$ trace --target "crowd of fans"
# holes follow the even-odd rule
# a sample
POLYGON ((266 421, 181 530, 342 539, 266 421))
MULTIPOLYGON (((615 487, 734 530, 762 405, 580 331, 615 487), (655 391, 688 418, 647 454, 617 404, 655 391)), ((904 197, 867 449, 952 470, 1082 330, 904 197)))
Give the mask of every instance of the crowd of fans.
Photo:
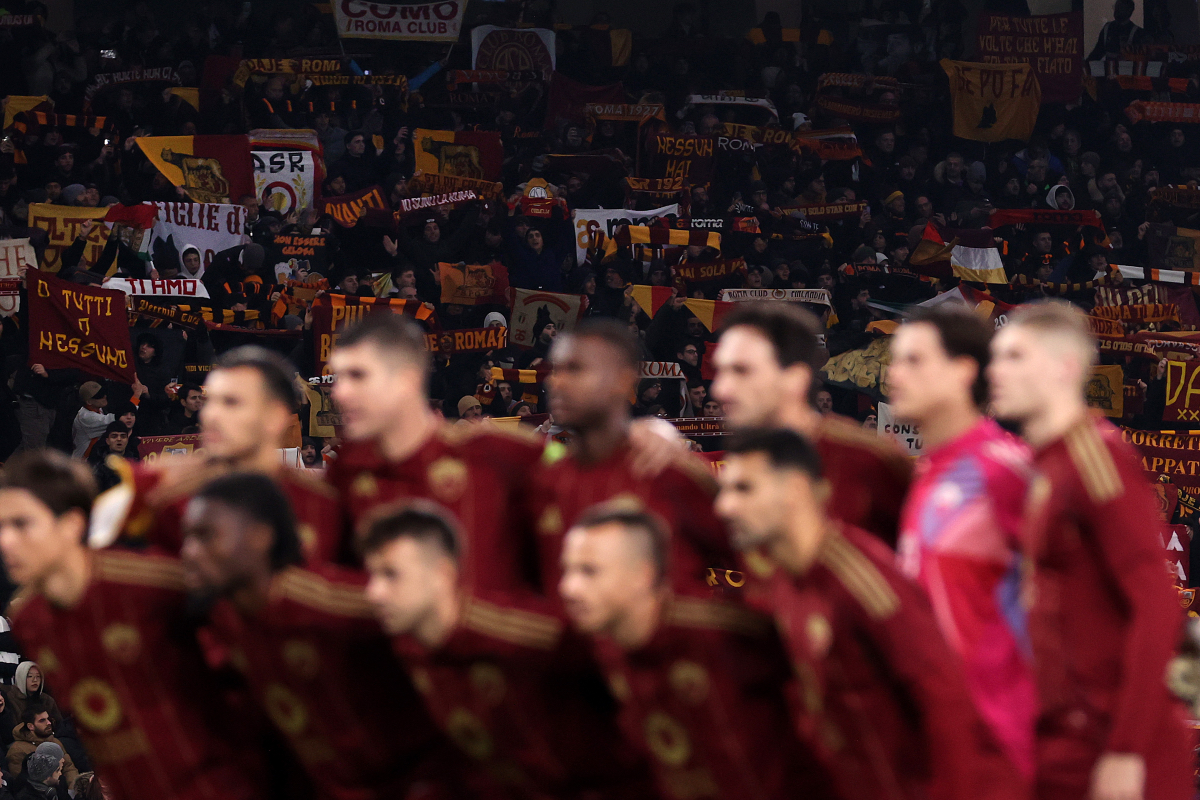
MULTIPOLYGON (((1044 104, 1031 140, 985 144, 952 137, 949 90, 937 59, 964 55, 962 38, 945 35, 964 14, 961 4, 948 0, 918 20, 915 10, 884 3, 866 15, 887 24, 855 26, 810 12, 795 38, 770 13, 746 41, 714 38, 691 6, 680 4, 662 38, 638 40, 628 67, 612 67, 584 47, 577 31, 558 31, 557 73, 590 86, 621 80, 628 100, 665 104, 664 130, 722 135, 725 123, 764 123, 760 108, 693 104, 690 96, 727 91, 771 99, 785 128, 833 129, 847 123, 816 104, 819 76, 856 71, 896 79, 881 92, 869 82, 845 94, 899 109, 899 121, 880 126, 853 122, 862 157, 829 161, 802 150, 766 147, 716 153, 712 180, 682 193, 680 217, 757 217, 758 233, 726 232, 719 252, 695 246, 620 252, 614 260, 593 248, 579 264, 571 216, 576 209, 656 206, 663 198, 627 197, 622 176, 635 172, 643 126, 548 119, 545 84, 507 85, 491 107, 449 107, 432 101, 442 69, 467 67, 465 48, 439 55, 429 46, 381 46, 364 58, 376 69, 409 75, 408 103, 395 86, 294 86, 278 76, 255 76, 242 87, 227 80, 218 109, 201 113, 161 85, 129 84, 88 96, 94 75, 132 68, 173 67, 184 86, 201 85, 208 56, 281 57, 326 52, 337 39, 329 17, 310 5, 269 14, 231 3, 205 3, 180 26, 156 25, 157 8, 143 1, 114 14, 82 9, 75 32, 57 35, 39 26, 6 31, 0 82, 5 95, 49 95, 57 113, 103 113, 112 124, 106 129, 42 126, 8 130, 0 148, 0 221, 6 234, 44 246, 41 231, 26 226, 32 202, 95 206, 183 198, 133 143, 137 136, 244 132, 253 128, 312 127, 324 146, 326 198, 380 185, 394 208, 407 196, 414 169, 412 133, 418 128, 499 130, 504 145, 503 198, 458 209, 441 208, 396 230, 365 225, 345 229, 308 207, 284 217, 243 196, 251 231, 245 244, 218 255, 206 269, 187 251, 178 264, 117 259, 117 274, 201 277, 218 305, 237 310, 260 306, 265 321, 270 300, 221 291, 223 284, 255 278, 274 284, 261 245, 276 233, 324 231, 330 242, 324 285, 330 293, 415 299, 433 306, 442 329, 509 324, 507 305, 443 305, 438 284, 437 262, 502 263, 513 286, 587 295, 586 314, 618 317, 639 329, 646 361, 678 361, 688 381, 685 393, 659 381, 646 381, 635 400, 638 415, 720 416, 719 404, 707 399, 701 366, 713 335, 684 304, 685 297, 715 299, 721 288, 826 288, 834 301, 826 313, 831 354, 857 346, 870 323, 953 286, 957 281, 921 279, 905 268, 928 222, 955 228, 982 228, 994 209, 1095 209, 1103 226, 1013 226, 993 231, 1013 286, 989 287, 996 298, 1012 302, 1051 292, 1090 307, 1091 288, 1055 286, 1085 282, 1116 265, 1145 265, 1148 232, 1155 223, 1193 224, 1196 212, 1153 202, 1160 186, 1195 186, 1200 174, 1194 126, 1126 121, 1122 107, 1141 94, 1106 84, 1068 104, 1044 104), (797 204, 867 202, 861 214, 817 227, 828 236, 797 236, 797 204), (747 270, 722 281, 685 283, 677 267, 744 257, 747 270), (541 178, 560 202, 548 219, 523 216, 520 198, 530 180, 541 178), (631 298, 630 285, 674 286, 678 295, 651 319, 631 298), (598 170, 557 167, 547 155, 615 155, 617 169, 598 170), (907 44, 881 55, 879 29, 907 44), (301 112, 302 98, 327 111, 301 112), (702 58, 707 49, 729 58, 702 58)), ((226 343, 201 331, 133 330, 138 382, 121 387, 27 361, 26 329, 19 315, 4 319, 3 337, 6 425, 0 435, 0 452, 51 444, 100 464, 109 453, 136 459, 139 436, 195 431, 202 375, 184 372, 183 365, 205 365, 226 343)), ((527 416, 541 412, 536 389, 493 379, 487 366, 530 367, 542 362, 557 329, 551 323, 534 330, 534 346, 442 359, 433 383, 433 399, 447 417, 527 416)), ((1163 41, 1161 19, 1132 30, 1124 2, 1117 20, 1099 39, 1092 57, 1120 58, 1119 43, 1163 41)), ((288 352, 302 376, 312 372, 311 320, 289 314, 274 323, 297 334, 270 340, 288 352)), ((85 263, 81 240, 64 252, 61 276, 97 283, 105 266, 85 263)), ((850 393, 834 389, 831 406, 863 418, 870 412, 850 393)), ((496 4, 487 20, 512 24, 513 8, 496 4)), ((307 438, 304 450, 314 465, 326 443, 307 438)), ((9 4, 12 12, 45 13, 35 2, 9 4)), ((525 22, 550 22, 531 7, 525 22)), ((1187 92, 1198 90, 1193 70, 1187 92)))
MULTIPOLYGON (((1091 308, 1097 275, 1129 286, 1112 265, 1147 266, 1153 225, 1196 226, 1197 211, 1154 202, 1159 188, 1200 183, 1200 133, 1194 125, 1127 121, 1123 107, 1148 93, 1100 84, 1071 104, 1044 104, 1031 139, 987 144, 952 137, 950 92, 938 59, 969 56, 959 0, 936 0, 922 17, 918 6, 884 1, 867 12, 878 25, 855 25, 809 12, 796 37, 788 36, 770 13, 750 39, 719 39, 689 5, 679 4, 663 37, 638 40, 628 66, 613 67, 584 45, 579 31, 558 31, 556 71, 575 82, 596 86, 621 81, 628 103, 662 103, 665 120, 647 124, 685 134, 724 135, 726 123, 763 125, 761 110, 688 100, 724 91, 771 99, 783 128, 826 130, 848 125, 815 102, 823 73, 859 73, 896 79, 881 90, 868 80, 843 95, 899 110, 898 122, 852 125, 862 156, 836 161, 787 147, 717 150, 711 182, 684 190, 679 217, 756 219, 757 231, 725 231, 720 251, 695 245, 623 250, 611 259, 571 222, 575 209, 657 207, 664 199, 627 194, 623 178, 636 171, 646 126, 548 118, 546 85, 538 82, 508 85, 489 106, 450 107, 434 101, 442 70, 469 68, 467 48, 381 45, 361 59, 374 70, 408 75, 408 101, 395 86, 296 87, 274 75, 219 87, 219 107, 200 112, 161 84, 124 86, 89 96, 94 76, 134 68, 171 67, 184 87, 202 87, 208 57, 277 58, 337 52, 332 18, 312 3, 256 14, 249 3, 201 2, 182 25, 160 25, 153 3, 81 8, 76 31, 57 35, 37 25, 0 31, 0 95, 49 96, 57 114, 104 114, 112 127, 9 127, 0 143, 0 234, 45 248, 44 232, 28 226, 31 203, 95 207, 186 199, 134 145, 139 136, 245 133, 254 128, 312 128, 323 144, 325 198, 379 186, 394 209, 410 195, 415 130, 499 130, 504 147, 503 196, 457 209, 441 208, 393 229, 363 224, 349 229, 309 207, 284 216, 263 208, 255 197, 230 198, 248 208, 248 240, 202 268, 195 253, 182 253, 179 263, 148 263, 116 254, 117 275, 200 278, 220 310, 259 310, 265 323, 276 296, 252 297, 222 287, 254 278, 274 284, 263 246, 277 233, 321 231, 329 237, 326 273, 310 275, 324 293, 417 300, 433 309, 441 329, 510 326, 512 307, 503 303, 461 306, 441 302, 438 262, 500 263, 512 288, 586 295, 585 315, 614 317, 638 333, 643 361, 678 362, 685 383, 648 379, 639 384, 632 408, 637 416, 722 418, 705 380, 704 360, 717 336, 684 303, 689 298, 715 300, 722 288, 828 289, 825 344, 831 356, 863 345, 875 323, 954 287, 958 280, 923 276, 908 262, 929 222, 947 228, 983 228, 994 209, 1095 210, 1102 226, 1010 226, 993 231, 1010 285, 987 287, 995 299, 1015 303, 1050 293, 1091 308), (699 284, 682 280, 679 267, 739 258, 747 266, 727 279, 699 284), (866 202, 860 214, 812 227, 793 210, 795 206, 866 202), (559 200, 547 217, 526 217, 520 199, 536 178, 559 200), (675 295, 651 316, 632 297, 634 285, 674 288, 675 295), (590 245, 582 263, 575 257, 578 242, 590 245), (547 155, 588 156, 558 164, 547 155), (301 98, 324 110, 302 111, 301 98)), ((198 432, 203 374, 216 355, 234 345, 256 340, 289 356, 301 383, 314 376, 312 315, 286 314, 270 323, 291 336, 137 326, 131 331, 137 380, 128 386, 30 362, 25 304, 0 327, 0 457, 49 445, 92 463, 101 489, 119 482, 109 455, 136 461, 141 437, 198 432)), ((0 692, 0 742, 8 745, 4 773, 16 798, 100 796, 70 725, 44 690, 39 665, 23 660, 0 692)), ((533 330, 534 344, 437 359, 430 400, 436 413, 472 425, 491 417, 527 417, 553 432, 539 386, 494 377, 491 367, 526 369, 544 365, 558 329, 544 320, 533 330)), ((1169 42, 1169 26, 1156 11, 1143 32, 1122 16, 1102 33, 1092 58, 1119 58, 1121 43, 1169 42)), ((1163 366, 1130 363, 1127 384, 1143 379, 1146 427, 1161 422, 1163 366)), ((814 393, 818 409, 874 422, 874 410, 854 392, 831 386, 814 393)), ((106 265, 86 263, 82 239, 63 253, 62 277, 99 284, 106 265)), ((307 407, 300 414, 303 466, 321 469, 335 442, 314 436, 307 407)), ((485 21, 515 24, 518 3, 487 8, 485 21)), ((521 7, 525 23, 550 24, 552 11, 521 7)), ((40 2, 7 3, 11 14, 46 14, 40 2)), ((1193 100, 1200 89, 1193 70, 1185 91, 1193 100)))

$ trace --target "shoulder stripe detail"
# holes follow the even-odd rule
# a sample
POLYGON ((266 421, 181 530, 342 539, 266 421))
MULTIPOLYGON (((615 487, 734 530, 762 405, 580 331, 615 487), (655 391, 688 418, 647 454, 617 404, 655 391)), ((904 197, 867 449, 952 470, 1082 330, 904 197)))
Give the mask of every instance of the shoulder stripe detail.
POLYGON ((374 618, 373 611, 360 587, 333 583, 319 575, 296 568, 291 568, 277 576, 271 587, 271 594, 315 610, 339 616, 362 618, 374 618))
POLYGON ((337 493, 333 486, 323 479, 309 474, 307 470, 292 468, 286 468, 282 476, 284 481, 289 481, 300 485, 304 489, 331 499, 337 498, 337 493))
POLYGON ((149 586, 179 591, 186 591, 182 566, 174 559, 136 554, 110 551, 99 551, 95 557, 96 576, 100 579, 116 583, 149 586))
POLYGON ((562 623, 553 617, 516 609, 506 608, 473 598, 466 601, 462 619, 464 627, 515 644, 546 650, 554 649, 562 633, 562 623))
POLYGON ((675 596, 667 608, 666 621, 676 626, 694 628, 719 630, 754 636, 760 636, 769 632, 773 626, 769 618, 740 605, 721 601, 675 596))
POLYGON ((694 454, 689 452, 676 465, 688 478, 698 484, 700 488, 712 497, 716 496, 718 492, 718 484, 713 474, 712 467, 694 454))
POLYGON ((1067 433, 1065 439, 1068 451, 1090 498, 1097 503, 1107 502, 1119 496, 1123 490, 1123 484, 1110 452, 1098 435, 1094 427, 1088 422, 1077 426, 1067 433))
POLYGON ((899 600, 892 588, 873 563, 839 533, 830 531, 822 545, 818 560, 827 567, 873 618, 884 619, 894 614, 899 605, 899 600))

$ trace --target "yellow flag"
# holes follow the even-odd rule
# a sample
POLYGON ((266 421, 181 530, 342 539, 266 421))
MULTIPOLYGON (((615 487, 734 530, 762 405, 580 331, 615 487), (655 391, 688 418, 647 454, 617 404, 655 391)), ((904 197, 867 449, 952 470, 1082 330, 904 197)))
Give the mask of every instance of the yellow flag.
POLYGON ((1092 367, 1092 375, 1086 386, 1085 391, 1088 405, 1099 410, 1104 416, 1122 418, 1124 413, 1123 406, 1124 395, 1123 380, 1123 368, 1119 365, 1101 365, 1092 367))
POLYGON ((997 64, 962 62, 943 59, 940 64, 948 76, 952 96, 954 123, 953 135, 970 140, 992 142, 1014 139, 1027 140, 1032 134, 1041 102, 1041 90, 1032 66, 1026 63, 1014 64, 997 64))
POLYGON ((13 124, 15 116, 20 113, 29 111, 43 103, 49 102, 54 105, 48 96, 25 96, 13 95, 8 97, 4 106, 4 113, 3 128, 7 129, 13 124))
MULTIPOLYGON (((108 208, 93 208, 44 204, 30 204, 28 226, 46 231, 48 241, 42 261, 42 269, 56 274, 61 268, 63 251, 72 245, 86 222, 102 220, 107 214, 108 208)), ((95 224, 88 234, 80 266, 85 269, 91 269, 96 263, 107 242, 110 230, 105 224, 95 224)), ((116 264, 115 259, 109 270, 115 272, 116 264)))

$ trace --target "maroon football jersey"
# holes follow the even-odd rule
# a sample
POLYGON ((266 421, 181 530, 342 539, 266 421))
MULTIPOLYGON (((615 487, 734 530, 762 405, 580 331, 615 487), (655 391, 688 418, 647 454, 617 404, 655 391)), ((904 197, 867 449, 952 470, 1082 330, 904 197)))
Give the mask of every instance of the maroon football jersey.
POLYGON ((357 571, 327 566, 307 569, 287 568, 276 575, 271 585, 268 604, 257 613, 246 617, 227 601, 220 601, 212 608, 206 640, 210 662, 226 662, 243 674, 263 712, 289 743, 322 800, 380 800, 404 797, 417 771, 437 755, 441 740, 383 634, 362 592, 366 577, 357 571))
POLYGON ((181 568, 175 558, 104 550, 92 555, 92 578, 81 600, 71 608, 57 607, 41 595, 20 595, 10 609, 12 627, 24 653, 36 660, 54 687, 58 702, 74 716, 80 734, 107 792, 123 800, 252 800, 264 796, 265 789, 242 764, 226 726, 230 720, 221 713, 221 690, 206 664, 186 615, 186 599, 181 568))

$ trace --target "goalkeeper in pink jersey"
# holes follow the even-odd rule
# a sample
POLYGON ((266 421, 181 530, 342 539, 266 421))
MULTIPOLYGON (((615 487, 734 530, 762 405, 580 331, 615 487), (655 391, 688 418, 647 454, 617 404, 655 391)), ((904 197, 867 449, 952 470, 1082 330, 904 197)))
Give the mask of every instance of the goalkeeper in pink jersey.
POLYGON ((1033 475, 1029 448, 981 413, 988 396, 985 376, 993 325, 968 311, 944 306, 919 313, 899 329, 892 343, 892 359, 887 378, 895 416, 918 426, 925 447, 902 512, 897 558, 902 571, 925 588, 942 634, 963 659, 970 693, 996 739, 1023 776, 1032 780, 1034 769, 1034 728, 1036 692, 1024 611, 1019 602, 1021 556, 1020 533, 1026 491, 1033 475))

